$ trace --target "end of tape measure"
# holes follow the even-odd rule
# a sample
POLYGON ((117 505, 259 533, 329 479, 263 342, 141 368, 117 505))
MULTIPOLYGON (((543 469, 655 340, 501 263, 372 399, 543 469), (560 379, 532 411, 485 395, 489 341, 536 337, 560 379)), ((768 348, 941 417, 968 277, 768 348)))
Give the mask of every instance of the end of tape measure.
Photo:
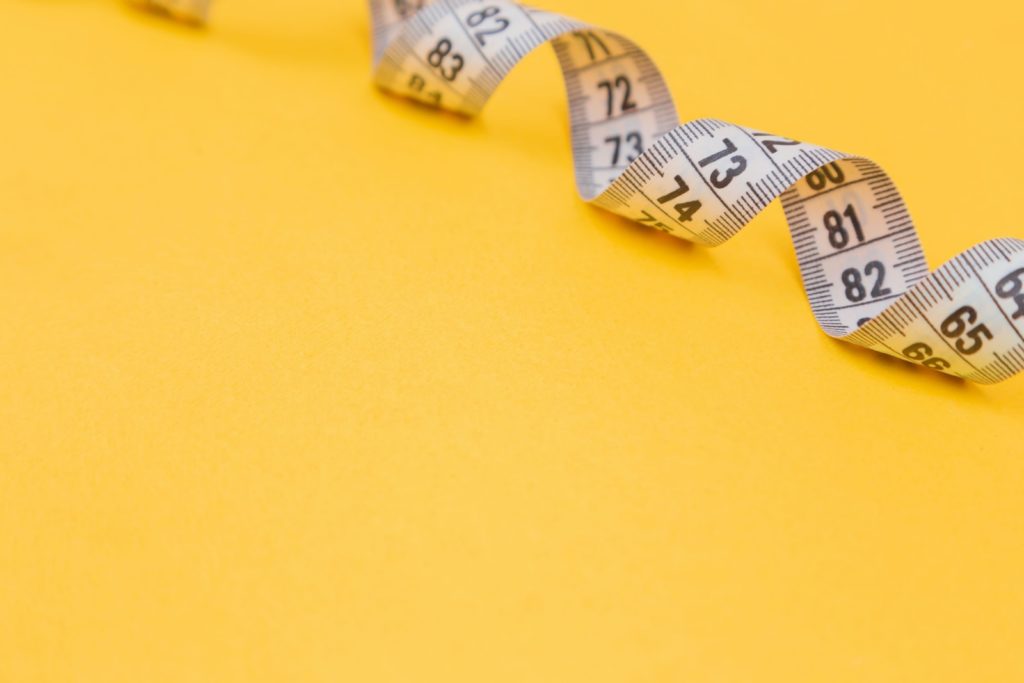
POLYGON ((142 10, 167 17, 185 23, 196 25, 204 25, 208 17, 211 0, 127 0, 130 4, 142 10))

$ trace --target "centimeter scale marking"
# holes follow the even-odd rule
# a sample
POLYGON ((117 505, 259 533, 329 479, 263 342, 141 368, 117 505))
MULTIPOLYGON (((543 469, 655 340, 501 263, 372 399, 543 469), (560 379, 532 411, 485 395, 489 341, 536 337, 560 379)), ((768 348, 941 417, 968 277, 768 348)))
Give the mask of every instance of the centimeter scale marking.
MULTIPOLYGON (((674 103, 660 72, 643 50, 622 35, 508 0, 369 0, 372 21, 375 82, 383 89, 468 116, 477 115, 503 79, 525 55, 546 42, 552 44, 564 77, 568 99, 577 190, 584 199, 641 224, 712 247, 731 239, 776 197, 781 201, 792 238, 806 295, 818 324, 830 336, 978 383, 996 383, 1024 371, 1024 241, 1009 238, 988 240, 968 250, 930 273, 907 207, 890 177, 871 160, 716 120, 702 119, 680 124, 674 103)), ((199 21, 204 18, 211 0, 144 0, 199 21)))

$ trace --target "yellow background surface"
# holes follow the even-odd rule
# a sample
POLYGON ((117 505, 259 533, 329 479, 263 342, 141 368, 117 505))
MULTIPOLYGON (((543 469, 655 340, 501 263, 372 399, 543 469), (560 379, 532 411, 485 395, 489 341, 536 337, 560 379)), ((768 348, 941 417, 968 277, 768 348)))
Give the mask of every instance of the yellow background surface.
MULTIPOLYGON (((371 87, 367 11, 358 0, 224 1, 206 31, 187 29, 106 1, 6 0, 0 10, 0 643, 1 681, 930 681, 1024 681, 1024 377, 983 389, 832 341, 817 329, 805 300, 781 211, 775 205, 732 243, 711 252, 644 230, 583 204, 574 194, 563 88, 550 50, 533 55, 509 78, 480 120, 467 122, 392 99, 371 87)), ((1024 235, 1020 209, 1022 14, 1016 2, 979 2, 960 12, 918 3, 552 0, 545 6, 621 30, 647 48, 666 73, 684 120, 708 115, 870 156, 892 172, 909 203, 933 266, 986 237, 1024 235)))

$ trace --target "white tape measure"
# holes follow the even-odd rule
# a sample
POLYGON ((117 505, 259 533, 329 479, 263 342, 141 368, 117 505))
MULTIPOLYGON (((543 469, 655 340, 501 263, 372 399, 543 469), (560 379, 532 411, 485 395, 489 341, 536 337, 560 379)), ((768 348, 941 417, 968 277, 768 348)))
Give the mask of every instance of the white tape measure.
MULTIPOLYGON (((749 128, 707 119, 680 125, 673 101, 659 70, 640 48, 619 34, 507 0, 371 0, 375 80, 384 89, 462 114, 476 115, 508 72, 532 49, 550 41, 558 57, 568 92, 577 189, 583 198, 607 210, 689 241, 715 247, 734 236, 777 196, 781 199, 793 240, 806 294, 819 325, 830 336, 978 383, 998 383, 1024 369, 1024 240, 991 239, 966 251, 930 274, 906 206, 891 179, 873 161, 749 128)), ((209 0, 147 0, 152 4, 165 3, 179 13, 188 6, 197 20, 204 18, 209 0)))

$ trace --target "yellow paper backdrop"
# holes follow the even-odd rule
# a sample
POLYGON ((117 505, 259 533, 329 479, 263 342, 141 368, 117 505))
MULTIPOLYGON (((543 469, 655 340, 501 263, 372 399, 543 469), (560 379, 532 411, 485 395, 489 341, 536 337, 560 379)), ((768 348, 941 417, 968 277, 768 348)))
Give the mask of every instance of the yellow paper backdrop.
MULTIPOLYGON (((105 0, 4 0, 0 19, 0 681, 405 681, 968 682, 1024 680, 1024 377, 990 388, 969 385, 830 340, 816 328, 803 294, 781 211, 774 205, 732 244, 709 252, 645 230, 584 205, 574 196, 564 96, 551 51, 532 55, 500 90, 481 119, 469 123, 385 96, 370 86, 368 19, 360 0, 224 0, 206 31, 182 27, 105 0)), ((684 120, 708 115, 870 156, 889 170, 905 193, 933 266, 986 237, 1024 235, 1020 205, 1023 150, 1019 3, 982 1, 952 11, 934 3, 551 0, 546 7, 619 29, 647 48, 667 74, 684 120)))

